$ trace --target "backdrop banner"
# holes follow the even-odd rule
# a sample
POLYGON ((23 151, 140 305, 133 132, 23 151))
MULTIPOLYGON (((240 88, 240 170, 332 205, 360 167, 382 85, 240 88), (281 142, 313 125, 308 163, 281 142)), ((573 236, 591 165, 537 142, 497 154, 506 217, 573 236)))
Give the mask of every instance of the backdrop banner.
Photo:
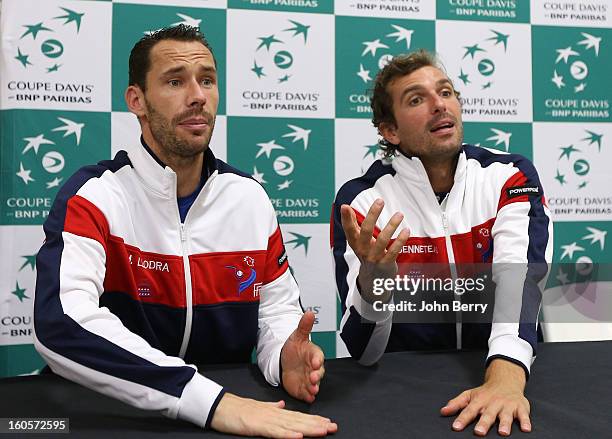
MULTIPOLYGON (((330 248, 329 221, 334 194, 343 183, 362 174, 380 155, 368 97, 376 73, 392 56, 422 48, 437 52, 462 98, 466 142, 528 157, 536 164, 555 223, 554 262, 546 287, 562 292, 568 283, 585 281, 565 273, 567 264, 612 263, 612 251, 606 235, 612 230, 612 120, 610 76, 612 69, 612 3, 608 0, 48 0, 0 0, 0 39, 2 44, 0 73, 0 376, 34 373, 44 364, 32 346, 36 256, 44 238, 42 227, 59 188, 79 167, 112 157, 118 151, 140 148, 137 118, 128 112, 123 97, 128 78, 128 55, 135 42, 146 33, 180 23, 200 27, 213 47, 219 71, 220 105, 211 147, 215 155, 254 177, 266 189, 276 209, 292 269, 301 288, 303 306, 317 314, 313 340, 320 344, 328 358, 348 355, 338 333, 341 308, 336 291, 330 248)), ((567 340, 568 328, 557 322, 547 335, 553 340, 567 340)), ((612 330, 598 330, 582 338, 612 337, 612 330)), ((611 295, 612 283, 606 280, 596 291, 611 295)))

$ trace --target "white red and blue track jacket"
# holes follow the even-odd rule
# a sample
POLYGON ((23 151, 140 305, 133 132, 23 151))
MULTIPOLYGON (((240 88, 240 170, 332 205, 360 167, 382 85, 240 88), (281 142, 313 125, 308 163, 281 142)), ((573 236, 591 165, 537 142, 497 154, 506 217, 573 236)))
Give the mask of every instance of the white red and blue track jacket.
POLYGON ((385 351, 484 347, 488 343, 487 365, 493 358, 504 358, 522 366, 528 375, 537 344, 537 317, 541 301, 541 285, 546 273, 539 273, 534 281, 534 276, 517 276, 517 267, 523 267, 526 273, 528 263, 544 263, 552 260, 552 222, 536 170, 530 161, 521 156, 464 144, 459 156, 452 188, 443 206, 438 203, 421 160, 399 154, 390 161, 376 161, 363 176, 345 183, 337 194, 332 213, 331 234, 337 287, 342 306, 341 336, 352 356, 367 365, 375 363, 385 351), (404 218, 393 238, 404 228, 409 228, 410 236, 406 247, 420 250, 399 253, 397 264, 424 263, 493 263, 493 267, 515 268, 493 271, 496 285, 493 325, 449 323, 392 323, 392 312, 374 311, 373 305, 363 300, 356 285, 360 262, 347 242, 341 223, 340 208, 343 203, 353 207, 360 224, 376 198, 381 198, 386 202, 376 225, 375 235, 384 227, 395 212, 403 212, 404 218), (496 318, 512 309, 521 319, 496 318))
POLYGON ((259 366, 268 382, 278 386, 281 348, 302 315, 298 287, 290 271, 275 212, 263 188, 255 181, 214 157, 210 149, 205 152, 204 161, 209 177, 181 224, 177 203, 176 173, 163 166, 143 148, 135 148, 133 152, 120 151, 113 160, 82 168, 60 190, 44 227, 46 240, 37 257, 37 279, 34 316, 35 346, 54 372, 66 378, 143 409, 160 411, 167 416, 186 420, 204 427, 209 426, 215 409, 224 392, 221 386, 198 373, 194 364, 248 362, 255 347, 259 366))

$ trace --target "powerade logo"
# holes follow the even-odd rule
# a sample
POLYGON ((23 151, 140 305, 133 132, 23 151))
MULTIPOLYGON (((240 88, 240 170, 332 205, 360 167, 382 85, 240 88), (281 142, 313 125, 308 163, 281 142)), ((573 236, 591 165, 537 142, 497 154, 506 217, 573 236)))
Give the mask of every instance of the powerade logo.
POLYGON ((287 255, 286 251, 283 251, 282 255, 278 258, 278 265, 279 267, 282 266, 287 259, 287 255))
POLYGON ((537 186, 528 187, 526 186, 524 187, 511 187, 507 189, 507 194, 508 198, 512 198, 524 195, 540 195, 540 188, 537 186))

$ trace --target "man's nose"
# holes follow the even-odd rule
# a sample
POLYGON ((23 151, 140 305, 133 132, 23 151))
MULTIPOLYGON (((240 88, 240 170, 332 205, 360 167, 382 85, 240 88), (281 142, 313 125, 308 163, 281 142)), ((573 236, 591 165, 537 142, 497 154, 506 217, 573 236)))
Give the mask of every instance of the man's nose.
POLYGON ((440 95, 436 93, 437 94, 433 94, 432 109, 432 113, 443 112, 447 111, 446 110, 446 101, 440 95))
POLYGON ((204 105, 206 102, 206 95, 202 86, 196 78, 190 81, 188 89, 188 97, 187 95, 188 102, 188 106, 199 105, 204 105))

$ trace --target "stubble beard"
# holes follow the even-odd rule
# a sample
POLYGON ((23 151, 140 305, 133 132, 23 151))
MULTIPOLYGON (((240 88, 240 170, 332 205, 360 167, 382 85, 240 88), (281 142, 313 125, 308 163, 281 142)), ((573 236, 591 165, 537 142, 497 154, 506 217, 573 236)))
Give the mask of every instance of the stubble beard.
POLYGON ((206 150, 209 145, 215 122, 215 118, 207 114, 203 114, 211 128, 206 138, 200 143, 195 145, 185 140, 178 137, 176 133, 176 127, 181 121, 192 116, 201 116, 204 112, 191 110, 178 115, 169 121, 145 98, 145 103, 148 112, 147 117, 152 135, 165 154, 169 156, 168 158, 175 157, 180 160, 189 159, 194 157, 206 150))
POLYGON ((463 142, 463 136, 464 132, 462 122, 459 118, 454 118, 456 132, 451 139, 437 139, 432 136, 428 128, 420 135, 414 137, 409 144, 404 145, 400 145, 400 150, 406 155, 412 157, 417 157, 423 161, 432 162, 444 161, 454 159, 460 150, 463 142))

